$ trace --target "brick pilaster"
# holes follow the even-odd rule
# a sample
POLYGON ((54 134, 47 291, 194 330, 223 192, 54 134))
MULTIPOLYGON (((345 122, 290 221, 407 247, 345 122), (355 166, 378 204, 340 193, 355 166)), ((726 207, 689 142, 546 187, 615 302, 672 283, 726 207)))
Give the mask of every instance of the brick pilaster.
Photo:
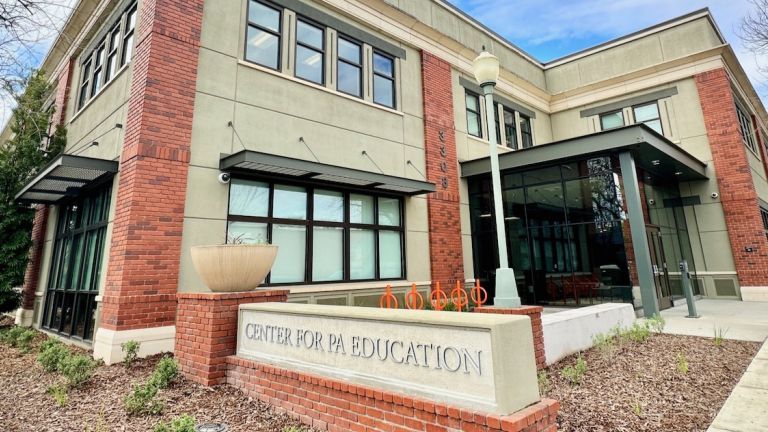
POLYGON ((713 159, 732 252, 740 285, 755 287, 768 287, 768 240, 765 235, 759 209, 759 203, 755 189, 746 148, 743 143, 730 81, 724 68, 698 74, 695 77, 713 159), (748 252, 746 248, 752 248, 753 252, 748 252))
POLYGON ((288 290, 258 290, 260 291, 233 293, 178 293, 178 316, 176 324, 175 356, 185 376, 194 381, 207 386, 223 383, 226 376, 226 358, 235 354, 237 341, 238 309, 241 304, 252 303, 281 302, 287 301, 288 290))
POLYGON ((203 0, 147 0, 141 3, 136 44, 132 61, 132 81, 120 170, 109 263, 102 307, 100 327, 110 330, 127 330, 174 325, 175 319, 183 218, 188 168, 203 5, 203 0))
POLYGON ((457 280, 464 281, 463 255, 460 222, 459 169, 455 138, 452 87, 452 77, 450 64, 427 52, 422 51, 422 75, 424 110, 426 172, 427 180, 436 184, 437 191, 428 195, 428 206, 431 276, 433 281, 452 282, 457 280))
POLYGON ((543 328, 541 316, 543 311, 543 307, 537 306, 525 306, 517 308, 511 308, 488 306, 474 308, 474 312, 479 313, 484 313, 528 316, 531 322, 534 346, 536 365, 538 370, 542 370, 546 368, 546 363, 543 328))
POLYGON ((32 242, 26 267, 22 291, 22 309, 31 310, 34 308, 35 298, 35 294, 38 288, 40 269, 43 256, 43 251, 49 210, 47 206, 41 205, 36 207, 31 236, 32 242))

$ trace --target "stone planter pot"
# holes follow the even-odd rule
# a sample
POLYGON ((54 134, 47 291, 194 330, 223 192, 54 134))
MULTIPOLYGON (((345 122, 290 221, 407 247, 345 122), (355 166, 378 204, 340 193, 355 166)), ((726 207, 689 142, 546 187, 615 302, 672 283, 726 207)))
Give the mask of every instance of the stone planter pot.
POLYGON ((271 269, 276 257, 278 247, 274 245, 263 244, 230 244, 228 245, 194 246, 191 250, 192 261, 197 272, 209 289, 214 292, 239 292, 255 290, 264 280, 271 269))

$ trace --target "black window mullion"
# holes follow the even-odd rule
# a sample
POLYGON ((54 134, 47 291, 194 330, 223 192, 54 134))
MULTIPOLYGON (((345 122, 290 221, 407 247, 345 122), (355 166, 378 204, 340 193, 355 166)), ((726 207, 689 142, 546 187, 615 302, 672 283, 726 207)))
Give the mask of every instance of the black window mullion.
POLYGON ((305 272, 304 283, 313 282, 313 275, 312 271, 313 261, 313 246, 314 228, 313 230, 314 215, 313 211, 314 207, 314 188, 308 186, 306 196, 307 196, 306 213, 307 225, 305 239, 305 272))

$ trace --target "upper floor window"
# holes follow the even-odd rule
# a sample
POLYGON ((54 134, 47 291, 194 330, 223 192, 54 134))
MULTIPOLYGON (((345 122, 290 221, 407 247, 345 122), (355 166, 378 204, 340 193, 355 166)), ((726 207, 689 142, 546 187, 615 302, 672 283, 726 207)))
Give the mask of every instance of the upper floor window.
POLYGON ((297 22, 296 33, 296 65, 295 72, 297 77, 319 84, 324 84, 324 61, 325 33, 323 29, 299 18, 297 22))
POLYGON ((520 125, 523 148, 529 148, 533 146, 533 136, 531 122, 530 118, 521 114, 520 115, 520 125))
POLYGON ((395 78, 394 59, 388 56, 375 51, 373 54, 373 99, 375 103, 388 107, 394 108, 395 102, 395 85, 394 87, 395 78))
POLYGON ((135 3, 125 9, 106 33, 95 45, 93 49, 84 55, 80 70, 81 73, 77 107, 78 111, 109 82, 118 74, 118 64, 122 67, 131 61, 133 51, 134 35, 137 16, 137 7, 135 3))
POLYGON ((337 87, 339 91, 358 97, 362 97, 362 81, 363 76, 362 53, 362 45, 339 35, 338 42, 337 87))
POLYGON ((768 210, 761 208, 760 208, 763 225, 766 235, 767 238, 768 236, 768 210))
POLYGON ((635 119, 635 123, 640 123, 645 124, 658 133, 663 135, 663 131, 660 117, 658 103, 655 101, 650 103, 633 107, 633 114, 635 119))
POLYGON ((624 118, 623 111, 620 110, 618 111, 602 114, 600 115, 600 119, 601 129, 603 131, 612 129, 624 126, 624 118))
POLYGON ((510 110, 505 107, 503 111, 503 115, 505 135, 507 146, 515 150, 519 148, 517 137, 517 129, 515 115, 514 111, 510 110))
POLYGON ((471 135, 477 137, 482 137, 482 122, 481 118, 479 96, 473 93, 467 91, 465 96, 466 106, 467 128, 467 132, 471 135))
POLYGON ((250 61, 275 70, 279 69, 280 59, 281 17, 281 11, 254 0, 249 0, 248 21, 245 58, 250 61))
POLYGON ((752 152, 756 153, 758 152, 751 120, 748 114, 736 103, 736 109, 741 131, 742 139, 744 143, 752 152))

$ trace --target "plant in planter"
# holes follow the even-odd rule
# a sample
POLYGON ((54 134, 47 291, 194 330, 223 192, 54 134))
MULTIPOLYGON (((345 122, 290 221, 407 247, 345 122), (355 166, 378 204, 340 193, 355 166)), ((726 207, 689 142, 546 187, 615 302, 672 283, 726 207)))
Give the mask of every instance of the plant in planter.
POLYGON ((278 247, 259 240, 254 242, 243 234, 235 236, 229 236, 225 245, 192 246, 191 255, 194 267, 209 289, 215 292, 234 292, 251 291, 257 288, 264 280, 271 269, 276 257, 278 247))

